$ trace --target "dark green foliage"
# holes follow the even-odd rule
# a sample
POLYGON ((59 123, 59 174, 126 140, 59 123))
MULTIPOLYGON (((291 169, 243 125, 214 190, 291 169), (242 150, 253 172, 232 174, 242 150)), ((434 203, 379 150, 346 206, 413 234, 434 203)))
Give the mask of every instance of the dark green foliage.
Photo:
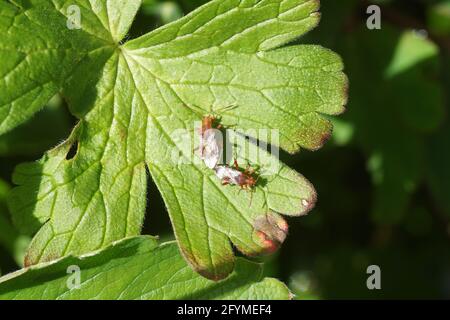
MULTIPOLYGON (((382 30, 370 30, 365 27, 367 2, 355 0, 321 0, 322 19, 320 26, 302 39, 302 43, 320 44, 340 53, 350 80, 349 101, 346 114, 334 123, 335 129, 331 143, 318 153, 304 152, 297 156, 285 156, 281 159, 313 181, 319 196, 318 206, 308 217, 290 221, 290 234, 279 254, 266 261, 266 275, 281 278, 299 298, 450 298, 449 278, 450 270, 449 230, 450 224, 450 122, 448 116, 450 109, 450 18, 448 1, 378 1, 382 8, 382 30), (382 272, 382 291, 369 291, 366 287, 366 267, 371 264, 380 265, 382 272), (428 30, 428 37, 423 37, 423 30, 428 30)), ((0 178, 9 182, 15 164, 37 159, 41 153, 67 136, 71 119, 65 108, 52 110, 52 114, 43 113, 30 120, 24 127, 32 130, 17 129, 0 140, 0 178), (49 130, 42 130, 42 121, 59 122, 58 126, 48 125, 49 130)), ((189 12, 207 1, 172 1, 170 6, 162 8, 162 1, 148 0, 133 26, 131 36, 138 36, 182 13, 189 12)), ((143 233, 158 234, 171 239, 171 231, 162 199, 153 199, 151 205, 152 215, 145 224, 143 233)), ((18 254, 11 245, 19 234, 8 223, 10 239, 0 238, 0 267, 3 274, 14 269, 12 256, 18 254)), ((0 221, 9 221, 0 183, 0 221)), ((156 187, 151 184, 148 192, 157 196, 156 187)))

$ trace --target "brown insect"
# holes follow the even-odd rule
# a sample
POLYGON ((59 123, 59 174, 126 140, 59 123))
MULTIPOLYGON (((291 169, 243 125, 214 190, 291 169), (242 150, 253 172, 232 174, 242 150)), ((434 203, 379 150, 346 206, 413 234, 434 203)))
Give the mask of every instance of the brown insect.
POLYGON ((255 170, 249 166, 243 171, 239 167, 237 162, 235 159, 234 164, 234 168, 226 165, 222 166, 216 166, 215 170, 217 177, 221 180, 223 185, 235 185, 240 186, 244 190, 249 190, 253 189, 256 185, 258 179, 254 177, 255 170))
POLYGON ((212 115, 207 115, 202 118, 202 122, 201 133, 203 136, 207 130, 214 129, 222 129, 222 125, 217 121, 220 120, 216 117, 212 115))
POLYGON ((234 162, 234 167, 229 166, 225 165, 215 167, 216 176, 222 181, 222 185, 234 185, 238 186, 243 190, 251 191, 250 198, 250 208, 252 204, 254 188, 256 185, 259 177, 257 178, 254 177, 255 171, 252 167, 248 166, 245 170, 240 169, 238 165, 236 159, 234 162))
POLYGON ((217 118, 211 115, 207 115, 202 118, 202 125, 200 131, 200 144, 199 148, 201 157, 207 167, 211 169, 215 168, 219 162, 222 156, 223 148, 223 138, 222 133, 218 130, 222 128, 221 124, 217 123, 217 118))

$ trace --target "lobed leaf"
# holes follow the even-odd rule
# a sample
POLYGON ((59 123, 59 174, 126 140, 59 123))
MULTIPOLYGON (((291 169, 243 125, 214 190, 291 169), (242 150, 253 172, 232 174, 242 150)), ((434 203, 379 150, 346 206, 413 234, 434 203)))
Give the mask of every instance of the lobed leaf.
POLYGON ((0 300, 22 300, 26 299, 53 300, 78 300, 83 299, 109 300, 124 299, 128 300, 183 299, 286 299, 290 299, 291 295, 286 286, 278 280, 271 278, 263 278, 261 265, 239 258, 235 270, 227 279, 220 282, 214 282, 201 277, 190 269, 179 253, 175 243, 165 243, 160 245, 152 238, 144 236, 130 238, 114 244, 97 253, 84 256, 78 258, 70 256, 51 263, 34 266, 0 278, 0 300), (72 265, 80 269, 80 283, 78 288, 68 286, 75 275, 67 272, 72 265))
MULTIPOLYGON (((313 208, 316 198, 315 191, 307 180, 278 161, 275 156, 263 151, 256 159, 249 154, 246 140, 235 138, 239 159, 261 166, 264 180, 255 191, 251 206, 248 192, 238 192, 238 188, 224 187, 202 161, 173 162, 174 152, 191 159, 194 148, 177 134, 181 129, 188 133, 188 141, 194 141, 196 133, 195 123, 211 112, 233 104, 237 107, 220 115, 222 124, 240 135, 249 129, 277 129, 280 139, 272 139, 272 135, 251 137, 276 145, 290 152, 297 152, 301 147, 314 150, 322 146, 331 133, 331 123, 323 116, 340 114, 346 101, 347 82, 340 57, 330 51, 317 46, 278 47, 296 38, 317 25, 319 3, 315 0, 214 0, 181 19, 125 44, 120 43, 141 1, 99 0, 78 0, 83 19, 82 29, 53 35, 44 46, 59 37, 68 38, 57 45, 63 50, 78 49, 70 64, 58 59, 59 70, 68 70, 57 78, 72 112, 81 120, 68 140, 46 154, 39 162, 19 166, 14 175, 15 188, 9 202, 16 223, 24 232, 36 233, 26 257, 26 266, 72 254, 79 254, 100 249, 119 239, 139 234, 146 205, 146 167, 156 183, 166 203, 181 252, 194 269, 210 279, 223 279, 234 269, 233 244, 244 253, 252 255, 273 251, 284 241, 288 226, 279 214, 303 215, 313 208)), ((3 3, 3 12, 10 12, 13 29, 3 26, 9 37, 23 45, 12 30, 28 29, 48 16, 39 4, 52 13, 51 18, 60 27, 67 18, 64 14, 68 1, 22 0, 22 9, 3 3)), ((19 78, 27 78, 36 71, 26 63, 23 70, 13 72, 19 78)), ((30 43, 31 51, 39 45, 30 43)), ((45 57, 54 65, 56 59, 45 57)), ((13 110, 22 110, 19 103, 13 110)))

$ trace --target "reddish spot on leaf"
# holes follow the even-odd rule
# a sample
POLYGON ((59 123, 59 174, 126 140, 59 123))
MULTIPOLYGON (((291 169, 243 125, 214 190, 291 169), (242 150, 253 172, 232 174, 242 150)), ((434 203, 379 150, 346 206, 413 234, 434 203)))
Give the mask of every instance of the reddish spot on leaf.
POLYGON ((269 236, 263 232, 258 230, 256 234, 261 241, 264 247, 264 252, 270 254, 270 253, 274 253, 278 248, 280 244, 281 243, 278 243, 274 240, 269 238, 269 236))
POLYGON ((286 221, 279 215, 275 213, 270 213, 257 219, 256 220, 254 225, 255 229, 255 233, 261 244, 264 249, 264 253, 272 253, 276 251, 284 241, 287 235, 288 231, 288 225, 286 221))

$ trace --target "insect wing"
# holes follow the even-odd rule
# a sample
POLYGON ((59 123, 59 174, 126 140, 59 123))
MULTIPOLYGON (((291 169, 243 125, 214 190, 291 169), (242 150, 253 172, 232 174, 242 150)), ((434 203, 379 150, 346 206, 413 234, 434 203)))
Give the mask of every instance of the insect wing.
POLYGON ((226 166, 219 166, 215 168, 215 170, 216 174, 219 179, 223 181, 225 180, 230 184, 234 185, 238 185, 242 175, 242 172, 233 168, 226 166))
POLYGON ((223 145, 222 135, 220 131, 216 130, 208 130, 203 134, 202 145, 202 153, 201 157, 205 164, 208 168, 213 169, 217 166, 222 157, 223 145))

